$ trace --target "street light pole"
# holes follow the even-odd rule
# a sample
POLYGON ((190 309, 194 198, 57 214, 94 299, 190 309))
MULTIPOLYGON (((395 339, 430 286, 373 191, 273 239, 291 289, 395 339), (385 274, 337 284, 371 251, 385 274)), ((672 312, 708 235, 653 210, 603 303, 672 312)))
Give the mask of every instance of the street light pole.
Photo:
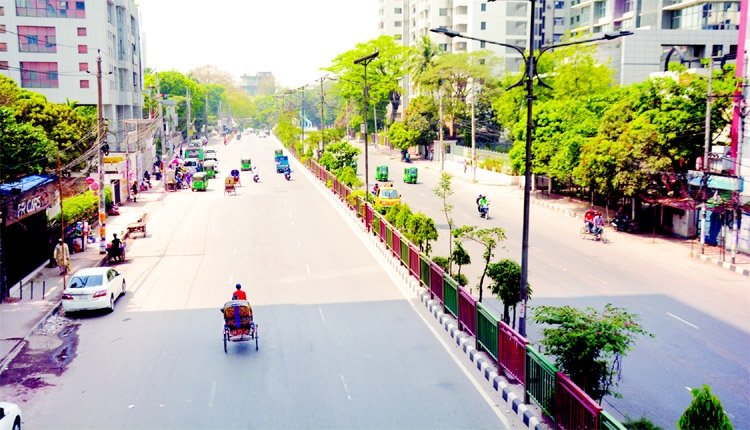
MULTIPOLYGON (((526 69, 521 79, 508 89, 519 86, 525 81, 527 110, 526 144, 523 219, 520 299, 521 309, 519 313, 519 334, 526 337, 526 304, 528 297, 528 254, 531 171, 533 120, 532 110, 534 97, 533 90, 533 81, 536 76, 541 86, 550 87, 537 76, 536 65, 541 55, 550 50, 561 47, 586 43, 603 40, 612 40, 623 36, 632 35, 631 31, 622 31, 606 34, 599 38, 575 41, 542 47, 535 52, 534 48, 535 30, 535 0, 530 0, 531 10, 530 19, 531 27, 529 39, 529 54, 525 53, 523 48, 516 46, 468 36, 455 31, 442 28, 431 29, 432 32, 443 34, 451 38, 458 37, 488 43, 513 49, 521 55, 526 65, 526 69)), ((487 0, 491 2, 496 0, 487 0)))
POLYGON ((103 131, 104 121, 103 117, 102 88, 102 72, 101 68, 102 58, 98 52, 97 57, 97 114, 98 119, 97 136, 99 184, 99 205, 98 209, 99 221, 99 233, 100 237, 99 250, 100 254, 106 254, 106 218, 104 174, 104 154, 102 150, 104 130, 103 131))
POLYGON ((362 116, 364 120, 364 130, 365 140, 364 144, 365 150, 365 199, 367 199, 367 195, 369 188, 369 177, 368 142, 367 118, 368 106, 367 68, 367 65, 374 59, 378 57, 380 51, 377 51, 372 54, 354 60, 354 64, 364 64, 364 78, 363 101, 364 112, 362 116))

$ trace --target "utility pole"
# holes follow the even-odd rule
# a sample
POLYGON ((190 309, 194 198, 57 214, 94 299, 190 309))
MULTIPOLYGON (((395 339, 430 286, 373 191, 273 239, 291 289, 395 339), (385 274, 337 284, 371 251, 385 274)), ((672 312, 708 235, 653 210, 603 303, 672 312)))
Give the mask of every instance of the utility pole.
POLYGON ((323 82, 326 78, 326 76, 319 78, 320 86, 321 108, 321 121, 320 140, 320 144, 318 156, 321 157, 324 145, 324 131, 325 127, 324 112, 324 104, 325 102, 324 97, 323 86, 323 82))
MULTIPOLYGON (((161 118, 160 125, 160 132, 162 136, 161 149, 161 156, 158 161, 159 163, 159 169, 161 176, 163 188, 163 192, 167 192, 167 188, 166 175, 162 172, 161 168, 163 164, 166 164, 167 155, 166 152, 166 141, 170 138, 169 134, 165 132, 165 123, 163 111, 161 101, 162 96, 160 92, 159 79, 158 71, 155 75, 156 75, 156 83, 157 97, 158 113, 161 118)), ((168 128, 168 120, 166 123, 168 128)))
POLYGON ((190 144, 192 131, 191 122, 191 98, 190 89, 186 89, 186 100, 187 120, 186 124, 188 145, 190 144))
MULTIPOLYGON (((61 168, 60 155, 58 146, 57 157, 57 163, 58 185, 58 191, 60 198, 60 208, 61 230, 61 238, 63 246, 62 248, 63 262, 65 266, 62 271, 63 275, 63 286, 65 289, 66 283, 67 265, 69 260, 70 259, 66 260, 64 251, 65 237, 65 223, 63 205, 62 173, 61 168)), ((103 194, 103 190, 99 189, 100 193, 103 194)), ((82 240, 86 240, 85 236, 82 240)))
POLYGON ((302 92, 302 101, 300 111, 300 118, 301 138, 300 143, 304 145, 305 125, 304 120, 305 122, 305 87, 303 84, 303 86, 299 88, 302 92))
POLYGON ((475 95, 474 80, 472 77, 471 88, 471 128, 472 132, 471 136, 472 142, 472 159, 473 183, 477 183, 476 176, 476 168, 475 164, 476 158, 476 144, 475 121, 475 95))
MULTIPOLYGON (((439 90, 439 140, 440 148, 441 168, 441 172, 445 171, 444 170, 445 157, 443 139, 443 112, 442 91, 442 87, 439 90)), ((434 149, 433 152, 434 155, 434 149)))
MULTIPOLYGON (((703 163, 703 176, 704 188, 708 181, 709 165, 709 154, 711 139, 711 127, 710 129, 711 113, 712 87, 713 63, 713 56, 709 60, 709 70, 707 96, 706 114, 705 123, 705 139, 703 163)), ((701 225, 700 234, 701 254, 704 254, 705 249, 707 208, 705 200, 701 209, 701 225)))
POLYGON ((368 100, 367 73, 367 67, 369 63, 379 55, 379 51, 377 51, 372 54, 354 60, 354 64, 364 64, 364 76, 363 99, 363 108, 364 130, 365 140, 364 144, 365 150, 365 199, 367 202, 367 198, 369 191, 369 169, 368 148, 367 125, 368 100))
MULTIPOLYGON (((99 184, 99 204, 98 211, 100 227, 99 228, 100 241, 99 246, 99 254, 106 254, 106 218, 104 172, 103 163, 104 165, 104 155, 102 151, 103 139, 104 132, 103 128, 104 124, 102 101, 102 74, 101 65, 102 61, 99 49, 97 55, 97 115, 98 119, 97 136, 98 162, 99 184)), ((62 194, 61 197, 61 207, 62 205, 62 194)))

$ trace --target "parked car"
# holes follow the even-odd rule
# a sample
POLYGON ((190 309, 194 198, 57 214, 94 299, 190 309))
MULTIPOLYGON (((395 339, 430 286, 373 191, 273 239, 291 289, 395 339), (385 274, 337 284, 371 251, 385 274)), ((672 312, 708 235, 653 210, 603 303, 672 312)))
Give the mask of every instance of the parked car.
POLYGON ((74 274, 63 291, 62 298, 62 307, 65 312, 72 312, 88 310, 107 309, 114 311, 115 301, 126 292, 126 281, 123 275, 111 267, 82 268, 74 274))
POLYGON ((5 402, 0 402, 0 430, 21 430, 22 420, 22 414, 19 406, 13 403, 5 402))
POLYGON ((191 173, 196 173, 197 169, 201 164, 200 160, 196 158, 186 158, 183 167, 191 173))

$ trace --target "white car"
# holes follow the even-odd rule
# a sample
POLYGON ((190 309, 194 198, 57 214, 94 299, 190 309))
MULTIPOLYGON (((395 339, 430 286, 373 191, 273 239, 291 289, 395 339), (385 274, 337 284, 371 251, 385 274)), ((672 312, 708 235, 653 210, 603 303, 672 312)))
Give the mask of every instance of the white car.
POLYGON ((0 430, 21 430, 22 420, 21 410, 20 410, 19 406, 13 403, 4 402, 0 402, 0 430))
POLYGON ((191 173, 194 174, 196 173, 197 169, 200 164, 201 163, 199 159, 195 158, 188 158, 184 160, 184 162, 183 167, 191 173))
POLYGON ((114 312, 115 300, 126 293, 126 282, 124 276, 115 269, 108 267, 95 267, 78 270, 71 278, 62 295, 62 307, 65 312, 71 312, 100 309, 108 309, 114 312))

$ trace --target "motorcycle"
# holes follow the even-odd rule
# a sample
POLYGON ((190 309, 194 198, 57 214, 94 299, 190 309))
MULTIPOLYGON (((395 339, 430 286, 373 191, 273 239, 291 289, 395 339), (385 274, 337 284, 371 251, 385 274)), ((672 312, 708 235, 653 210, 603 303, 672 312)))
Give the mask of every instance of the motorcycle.
POLYGON ((285 175, 284 176, 287 181, 289 181, 291 177, 290 173, 285 173, 285 175))
POLYGON ((253 176, 253 179, 255 183, 258 183, 259 181, 259 174, 258 176, 257 174, 253 176))
POLYGON ((632 228, 631 222, 627 216, 621 217, 615 216, 611 222, 614 229, 619 232, 631 232, 632 228))
POLYGON ((480 218, 481 217, 482 218, 489 219, 489 203, 486 204, 479 207, 480 218))

